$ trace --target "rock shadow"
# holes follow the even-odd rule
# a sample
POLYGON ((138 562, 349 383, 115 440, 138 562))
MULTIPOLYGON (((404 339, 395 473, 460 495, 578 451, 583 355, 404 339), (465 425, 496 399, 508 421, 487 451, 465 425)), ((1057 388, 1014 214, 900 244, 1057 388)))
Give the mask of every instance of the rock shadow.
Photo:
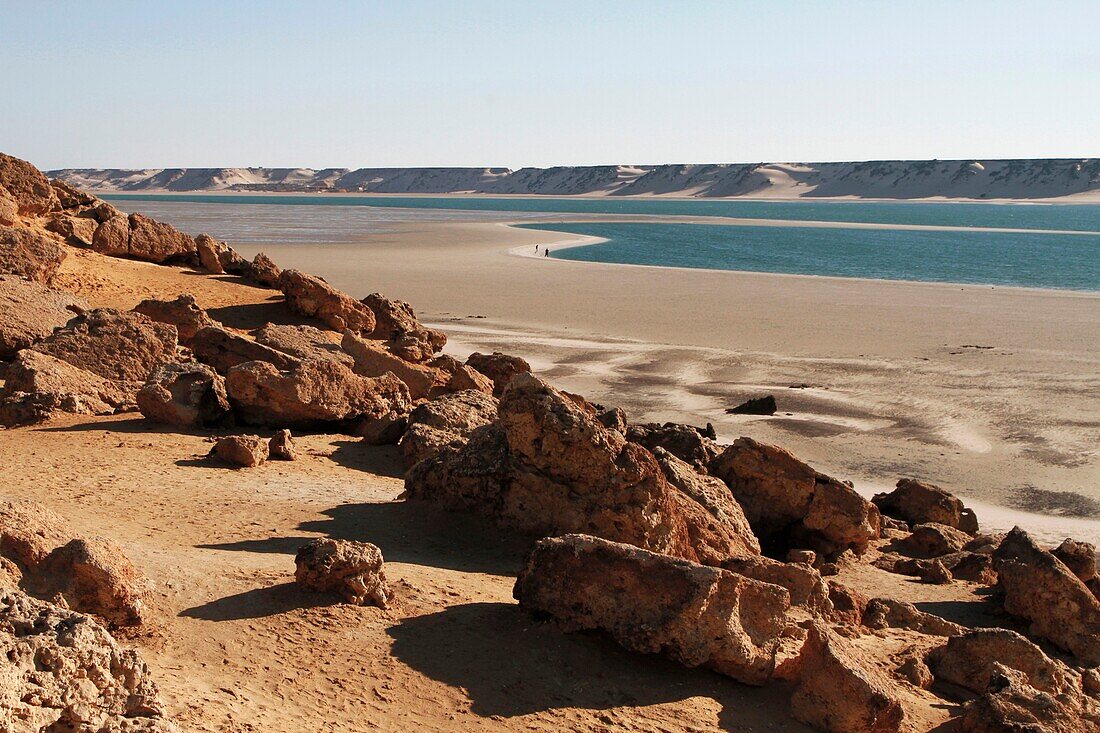
POLYGON ((719 729, 729 731, 767 730, 801 732, 811 730, 788 717, 788 691, 781 684, 756 689, 709 671, 688 669, 663 658, 629 652, 599 633, 564 633, 552 624, 540 624, 517 605, 501 603, 473 603, 450 607, 437 613, 405 619, 386 631, 393 638, 392 655, 428 677, 467 692, 475 715, 511 717, 564 708, 607 711, 600 718, 610 728, 630 728, 630 718, 619 719, 617 708, 643 706, 687 700, 694 697, 711 697, 720 704, 719 729))
POLYGON ((287 306, 284 297, 276 291, 268 291, 273 293, 272 298, 262 302, 210 308, 206 311, 214 319, 229 327, 250 331, 264 326, 269 323, 280 325, 308 325, 326 328, 316 320, 292 313, 287 306))
POLYGON ((377 475, 395 478, 403 478, 406 471, 400 452, 396 445, 368 445, 359 438, 334 441, 335 450, 328 457, 340 466, 377 475))
POLYGON ((180 616, 211 621, 226 621, 261 618, 280 614, 299 609, 330 605, 337 600, 335 596, 300 590, 293 581, 272 586, 253 589, 221 598, 181 611, 180 616))

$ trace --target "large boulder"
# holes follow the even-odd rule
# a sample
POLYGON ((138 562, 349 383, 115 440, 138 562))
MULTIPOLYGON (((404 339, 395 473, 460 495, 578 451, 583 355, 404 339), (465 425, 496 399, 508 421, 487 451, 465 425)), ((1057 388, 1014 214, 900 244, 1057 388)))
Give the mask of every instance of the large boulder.
POLYGON ((28 586, 42 597, 53 598, 59 595, 64 598, 69 608, 80 612, 93 614, 107 622, 112 627, 134 626, 142 624, 149 583, 118 547, 106 539, 94 537, 89 539, 77 538, 54 550, 41 562, 28 586))
POLYGON ((960 552, 971 539, 970 535, 946 525, 930 522, 916 525, 909 536, 897 541, 897 545, 909 555, 920 558, 933 558, 960 552))
POLYGON ((49 337, 33 346, 34 350, 50 355, 107 379, 126 385, 135 393, 145 382, 155 367, 163 363, 176 360, 177 332, 174 326, 155 322, 142 314, 103 308, 79 315, 49 337))
POLYGON ((650 423, 629 425, 625 434, 627 440, 641 445, 652 451, 659 447, 666 450, 681 460, 689 463, 699 469, 704 469, 721 451, 715 442, 706 436, 704 431, 686 424, 670 423, 661 424, 650 423))
POLYGON ((59 269, 66 256, 65 249, 52 239, 33 230, 8 226, 0 226, 0 274, 21 276, 47 285, 59 269))
POLYGON ((0 153, 0 189, 6 189, 8 197, 16 203, 19 214, 26 216, 40 216, 58 207, 59 203, 48 178, 30 163, 6 154, 0 153))
POLYGON ((1023 673, 1029 685, 1041 691, 1053 694, 1082 694, 1082 677, 1062 662, 1050 658, 1037 646, 1016 632, 997 628, 986 628, 953 635, 942 645, 931 650, 927 655, 927 662, 937 681, 978 695, 985 692, 995 672, 995 665, 1000 664, 1023 673))
POLYGON ((130 409, 134 403, 135 396, 131 386, 110 380, 49 355, 25 348, 5 370, 5 381, 0 391, 0 425, 14 426, 42 422, 59 413, 102 415, 130 409))
POLYGON ((791 699, 791 712, 796 719, 827 733, 893 733, 901 730, 905 716, 896 683, 883 672, 857 647, 819 622, 811 624, 801 656, 801 672, 797 687, 791 699))
MULTIPOLYGON (((251 333, 256 342, 291 355, 302 360, 325 360, 338 362, 350 368, 354 367, 354 359, 341 348, 339 338, 330 332, 306 325, 282 325, 269 323, 251 333)), ((380 376, 376 374, 363 376, 380 376)))
POLYGON ((265 345, 221 327, 206 327, 198 331, 191 339, 189 345, 195 358, 212 367, 219 373, 224 375, 233 367, 247 362, 258 361, 267 362, 282 370, 292 369, 300 363, 299 359, 285 352, 265 345))
POLYGON ((994 664, 988 685, 981 696, 965 704, 956 729, 963 733, 1100 733, 1100 712, 1094 699, 1084 695, 1056 695, 1037 689, 1029 684, 1024 673, 1002 664, 994 664))
POLYGON ((973 511, 965 507, 962 501, 948 492, 934 485, 913 479, 903 478, 897 482, 896 488, 892 492, 876 494, 872 499, 883 515, 904 521, 911 524, 937 523, 961 530, 972 535, 978 532, 978 523, 973 511))
POLYGON ((460 364, 452 370, 445 386, 447 391, 456 392, 471 390, 478 391, 490 396, 494 395, 494 385, 490 379, 468 365, 460 364))
POLYGON ((226 381, 227 394, 240 421, 246 424, 279 427, 316 427, 334 423, 407 414, 412 406, 406 385, 390 373, 376 378, 361 377, 339 363, 327 361, 304 361, 286 372, 267 362, 253 361, 230 368, 226 381))
POLYGON ((489 354, 483 354, 476 352, 468 357, 466 364, 489 378, 494 383, 494 392, 496 396, 502 395, 514 376, 518 374, 531 372, 530 364, 520 357, 496 352, 489 354))
POLYGON ((378 547, 370 543, 322 538, 318 538, 301 547, 298 551, 295 559, 296 567, 295 578, 298 585, 311 591, 336 593, 346 602, 357 605, 372 605, 385 608, 392 597, 387 581, 382 553, 378 547))
POLYGON ((791 606, 803 608, 814 616, 828 617, 833 611, 829 587, 818 571, 811 566, 799 563, 785 563, 761 556, 749 556, 745 557, 732 558, 722 563, 722 568, 741 575, 785 588, 789 594, 791 606))
POLYGON ((230 249, 227 244, 216 239, 206 233, 202 233, 195 238, 197 255, 202 269, 211 274, 224 274, 226 270, 223 258, 230 249))
POLYGON ((1050 551, 1058 559, 1083 582, 1087 583, 1097 577, 1097 567, 1096 548, 1092 543, 1077 541, 1067 538, 1057 547, 1050 551))
POLYGON ((425 398, 436 385, 446 383, 447 375, 438 369, 422 364, 409 362, 379 346, 377 342, 364 339, 347 330, 344 334, 341 344, 342 350, 354 360, 353 370, 362 376, 377 377, 389 372, 395 375, 408 386, 411 395, 414 400, 425 398))
POLYGON ((263 252, 258 252, 246 269, 246 275, 249 279, 258 284, 267 287, 274 288, 279 287, 279 280, 283 271, 263 252))
POLYGON ((50 217, 44 224, 44 228, 48 231, 58 234, 70 244, 82 247, 87 247, 91 245, 94 239, 94 233, 98 225, 94 219, 82 216, 76 216, 65 213, 58 213, 50 217))
POLYGON ((376 325, 375 317, 371 309, 359 301, 333 287, 321 278, 292 269, 282 271, 278 280, 278 287, 284 293, 287 303, 291 310, 304 316, 316 318, 340 333, 346 329, 358 334, 370 333, 376 325))
POLYGON ((513 594, 523 608, 552 618, 569 629, 597 629, 608 633, 616 642, 635 652, 663 654, 689 667, 704 666, 748 684, 765 684, 773 675, 779 641, 788 624, 789 598, 784 589, 726 571, 586 535, 569 535, 540 540, 517 580, 513 594))
POLYGON ((411 306, 407 302, 388 299, 378 293, 374 293, 361 300, 374 313, 376 321, 374 329, 368 334, 369 338, 385 341, 389 350, 406 361, 421 362, 429 360, 446 345, 447 339, 445 334, 439 330, 427 328, 419 322, 411 306))
POLYGON ((72 211, 83 212, 101 202, 94 196, 78 189, 60 179, 50 179, 49 184, 62 210, 67 212, 72 211))
POLYGON ((826 554, 850 549, 861 553, 879 534, 880 517, 877 507, 861 497, 850 485, 818 472, 783 449, 742 436, 709 464, 710 473, 724 480, 744 510, 749 522, 765 548, 785 551, 793 547, 813 549, 826 554))
POLYGON ((447 446, 460 447, 466 443, 470 435, 476 428, 487 425, 497 418, 498 403, 495 398, 478 391, 470 390, 445 395, 417 406, 409 414, 407 428, 399 443, 406 465, 410 466, 434 455, 447 446))
POLYGON ((179 340, 187 345, 201 329, 221 325, 208 315, 206 311, 199 306, 194 296, 189 294, 183 294, 173 300, 146 299, 140 302, 133 311, 144 315, 157 322, 169 324, 176 327, 179 340))
POLYGON ((157 367, 137 395, 138 408, 145 417, 153 422, 184 427, 202 427, 232 424, 232 412, 228 401, 223 378, 210 367, 199 363, 178 363, 172 362, 157 367))
POLYGON ((16 353, 49 336, 54 329, 65 325, 74 315, 74 309, 85 310, 86 304, 77 297, 48 288, 35 281, 12 275, 0 275, 0 361, 8 361, 15 357, 16 353))
POLYGON ((671 484, 653 454, 606 427, 572 399, 535 376, 526 373, 515 376, 499 405, 500 421, 474 430, 464 448, 449 447, 415 465, 406 476, 406 489, 409 499, 433 501, 453 510, 478 512, 520 532, 550 534, 581 532, 712 565, 746 552, 746 538, 730 509, 725 517, 717 505, 708 506, 671 484))
POLYGON ((168 224, 154 220, 141 214, 135 213, 128 217, 130 230, 128 256, 133 258, 156 263, 175 263, 192 264, 197 258, 197 250, 194 239, 168 224))
POLYGON ((107 630, 87 616, 32 598, 22 592, 11 590, 0 595, 0 652, 5 660, 4 674, 0 676, 0 707, 8 731, 90 731, 140 733, 170 733, 177 729, 165 716, 164 707, 146 664, 136 652, 121 648, 107 630))
POLYGON ((1047 640, 1078 657, 1085 665, 1100 665, 1100 602, 1077 576, 1055 556, 1039 547, 1026 532, 1016 526, 1004 539, 993 555, 994 565, 999 577, 998 588, 1003 594, 1004 609, 1010 614, 1030 621, 1030 634, 1047 640))

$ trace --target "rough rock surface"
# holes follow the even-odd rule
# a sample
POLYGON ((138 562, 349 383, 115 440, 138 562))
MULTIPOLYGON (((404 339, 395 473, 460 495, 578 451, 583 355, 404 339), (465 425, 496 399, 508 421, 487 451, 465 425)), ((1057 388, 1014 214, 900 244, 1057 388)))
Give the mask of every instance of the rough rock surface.
POLYGON ((411 306, 407 302, 388 299, 378 293, 373 293, 360 301, 374 313, 376 320, 375 328, 368 334, 369 338, 386 341, 388 350, 401 358, 413 362, 421 362, 429 360, 446 345, 447 339, 443 332, 425 327, 416 317, 411 306))
POLYGON ((0 361, 10 361, 17 352, 50 335, 54 329, 65 325, 74 315, 72 308, 83 310, 87 307, 82 300, 69 294, 50 289, 37 282, 12 275, 0 275, 0 361))
POLYGON ((137 404, 143 416, 154 422, 185 427, 202 427, 232 424, 232 414, 225 388, 224 379, 209 366, 198 363, 176 363, 172 362, 157 367, 137 395, 137 404))
POLYGON ((361 376, 376 377, 391 373, 407 385, 412 399, 421 399, 428 396, 434 386, 446 382, 446 375, 439 370, 429 366, 406 361, 381 347, 375 342, 361 338, 348 329, 343 336, 341 347, 354 361, 353 371, 361 376))
POLYGON ((224 253, 229 249, 227 245, 205 233, 195 237, 196 249, 199 263, 203 270, 211 274, 222 274, 226 272, 222 259, 224 253))
POLYGON ((1087 583, 1097 576, 1096 547, 1090 543, 1077 541, 1067 538, 1056 548, 1050 552, 1061 561, 1083 582, 1087 583))
POLYGON ((1039 547, 1026 532, 1017 527, 1008 534, 993 555, 994 565, 999 575, 998 588, 1003 592, 1004 608, 1010 614, 1030 621, 1030 633, 1045 639, 1070 652, 1089 665, 1100 665, 1100 600, 1055 556, 1039 547))
POLYGON ((33 571, 54 550, 73 538, 74 532, 67 522, 47 507, 36 502, 16 502, 2 501, 0 505, 0 556, 16 563, 22 571, 33 571))
POLYGON ((909 536, 896 543, 906 552, 914 557, 927 558, 933 558, 953 553, 960 552, 971 538, 968 534, 947 525, 931 522, 916 525, 909 536))
POLYGON ((79 368, 52 356, 28 348, 18 353, 13 362, 6 367, 4 385, 0 390, 0 424, 11 426, 36 423, 48 419, 56 413, 66 413, 100 415, 127 409, 134 404, 134 395, 131 388, 79 368))
POLYGON ((354 359, 342 350, 339 342, 330 331, 326 331, 310 326, 281 325, 269 323, 251 333, 256 342, 288 354, 302 360, 325 360, 338 362, 350 368, 354 366, 354 359))
POLYGON ((659 447, 664 449, 678 458, 700 469, 706 467, 721 451, 714 441, 706 437, 701 430, 689 425, 673 423, 658 424, 657 423, 629 425, 625 434, 627 440, 643 446, 652 451, 659 447))
POLYGON ((978 525, 974 513, 963 505, 962 501, 948 492, 936 486, 913 479, 899 479, 894 491, 875 495, 872 500, 879 508, 882 514, 913 524, 920 524, 934 522, 958 529, 972 535, 978 532, 978 525))
POLYGON ((0 274, 22 276, 43 284, 48 284, 57 272, 66 256, 65 250, 50 238, 32 230, 7 226, 0 226, 0 274))
POLYGON ((276 460, 295 461, 298 456, 296 447, 290 430, 286 429, 282 429, 275 434, 269 441, 269 454, 271 459, 276 460))
POLYGON ((801 677, 791 700, 791 711, 795 718, 827 733, 882 733, 902 730, 904 711, 898 698, 896 684, 880 671, 850 642, 830 630, 823 624, 816 622, 811 625, 801 657, 801 677))
POLYGON ((91 246, 98 223, 94 219, 82 216, 75 216, 64 213, 59 213, 50 217, 46 222, 44 228, 59 235, 69 243, 77 246, 86 247, 91 246))
POLYGON ((270 448, 268 441, 256 435, 233 435, 219 438, 211 452, 211 455, 230 464, 242 467, 256 467, 268 461, 270 448))
POLYGON ((910 603, 888 598, 874 598, 868 602, 862 616, 862 623, 869 628, 876 629, 896 628, 907 629, 931 636, 954 636, 964 633, 964 627, 935 615, 921 611, 910 603))
POLYGON ((300 548, 296 556, 295 581, 304 588, 320 592, 335 592, 347 602, 358 605, 373 605, 385 608, 393 596, 387 584, 382 553, 378 547, 370 543, 318 538, 300 548))
POLYGON ((151 733, 169 733, 177 728, 165 718, 164 708, 147 666, 136 652, 122 649, 106 630, 90 618, 32 598, 18 591, 8 591, 0 595, 0 651, 6 660, 5 671, 0 681, 0 717, 15 731, 49 731, 151 733))
POLYGON ((858 552, 864 550, 870 541, 879 536, 879 510, 846 484, 818 472, 783 449, 743 437, 738 439, 709 464, 710 472, 726 482, 764 546, 810 548, 827 554, 850 548, 858 552))
POLYGON ((35 579, 27 585, 44 597, 55 597, 58 593, 73 610, 96 615, 113 627, 141 625, 145 609, 145 599, 148 592, 148 582, 114 543, 99 537, 74 539, 51 552, 37 568, 35 579))
POLYGON ((6 189, 7 196, 16 203, 20 215, 38 216, 46 213, 58 206, 57 198, 48 178, 30 163, 6 154, 0 153, 0 189, 6 189))
POLYGON ((407 428, 399 443, 405 462, 409 466, 434 455, 447 446, 460 446, 465 444, 469 436, 476 428, 487 425, 497 418, 498 403, 495 398, 478 391, 469 390, 445 395, 417 406, 409 413, 407 428))
POLYGON ((504 391, 516 374, 532 372, 528 362, 520 357, 494 352, 488 355, 475 352, 468 357, 466 364, 489 378, 494 383, 494 394, 499 397, 504 391))
POLYGON ((494 386, 492 380, 471 367, 464 364, 458 366, 451 375, 446 384, 446 390, 453 392, 472 390, 482 392, 490 396, 494 394, 494 386))
POLYGON ((833 609, 828 586, 818 571, 806 565, 795 563, 785 563, 761 556, 733 558, 722 563, 722 568, 741 575, 785 588, 789 594, 791 605, 804 608, 816 616, 827 617, 832 613, 833 609))
POLYGON ((774 415, 777 410, 777 404, 774 395, 767 395, 761 397, 751 398, 740 404, 732 408, 726 408, 727 414, 736 414, 759 415, 767 416, 774 415))
POLYGON ((983 693, 988 686, 998 663, 1023 673, 1029 685, 1041 691, 1053 694, 1081 694, 1081 677, 1064 663, 1050 658, 1037 646, 1019 634, 1005 629, 988 628, 975 630, 953 636, 944 644, 930 651, 927 656, 927 661, 937 681, 979 694, 983 693))
POLYGON ((264 252, 258 252, 247 269, 248 278, 260 285, 274 288, 279 286, 279 281, 282 271, 264 252))
POLYGON ((199 306, 194 296, 186 293, 173 300, 165 300, 147 299, 140 302, 133 310, 146 316, 154 321, 172 325, 176 327, 179 340, 185 344, 190 342, 199 330, 220 325, 199 306))
POLYGON ((226 381, 227 393, 239 420, 246 424, 267 425, 279 428, 312 427, 337 422, 364 419, 376 419, 395 414, 405 415, 412 406, 406 385, 391 374, 375 378, 361 377, 339 363, 319 361, 302 362, 289 371, 281 371, 268 362, 252 361, 230 368, 226 381))
POLYGON ((789 601, 785 590, 726 571, 583 535, 570 535, 540 540, 517 580, 513 594, 524 609, 549 616, 570 629, 597 629, 607 632, 616 642, 635 652, 664 654, 689 667, 704 666, 749 684, 763 684, 772 677, 779 640, 786 627, 789 601))
POLYGON ((1053 695, 1036 689, 1027 683, 1026 675, 1001 664, 996 664, 984 694, 966 704, 959 722, 960 733, 1097 733, 1100 729, 1100 714, 1093 699, 1085 696, 1053 695))
POLYGON ((316 318, 340 333, 347 329, 357 334, 370 333, 376 325, 374 314, 369 307, 331 286, 321 278, 292 269, 282 271, 278 279, 278 287, 284 294, 291 310, 304 316, 316 318))
POLYGON ((65 326, 31 348, 37 351, 54 356, 75 366, 128 386, 135 392, 146 380, 156 366, 176 359, 177 333, 174 326, 155 322, 141 314, 104 308, 90 311, 73 319, 65 326))
POLYGON ((197 261, 197 249, 194 239, 168 224, 160 222, 138 213, 133 213, 128 216, 116 215, 102 222, 96 230, 92 242, 93 250, 109 256, 124 257, 162 264, 188 264, 197 261))
POLYGON ((19 219, 18 204, 11 198, 5 188, 0 185, 0 225, 5 226, 11 226, 17 223, 19 219))
POLYGON ((192 338, 189 345, 196 359, 211 366, 222 375, 227 374, 232 367, 251 361, 262 361, 272 363, 276 368, 284 370, 291 369, 300 363, 299 359, 281 351, 259 343, 221 327, 208 327, 200 330, 192 338))

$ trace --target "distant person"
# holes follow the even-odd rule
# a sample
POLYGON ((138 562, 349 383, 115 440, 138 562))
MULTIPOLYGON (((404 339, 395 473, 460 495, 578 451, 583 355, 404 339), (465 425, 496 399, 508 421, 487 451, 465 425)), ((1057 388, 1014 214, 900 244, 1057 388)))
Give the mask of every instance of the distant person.
POLYGON ((538 253, 540 244, 539 246, 538 244, 535 245, 535 249, 536 253, 538 253))
POLYGON ((549 256, 550 252, 550 251, 548 248, 544 250, 544 256, 547 257, 549 256))

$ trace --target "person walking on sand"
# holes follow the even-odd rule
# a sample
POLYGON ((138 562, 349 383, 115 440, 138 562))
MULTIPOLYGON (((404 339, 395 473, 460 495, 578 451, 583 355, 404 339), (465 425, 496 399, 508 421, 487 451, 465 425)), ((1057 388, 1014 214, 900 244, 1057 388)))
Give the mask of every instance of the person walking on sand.
POLYGON ((547 247, 545 250, 544 248, 544 256, 547 257, 549 256, 550 251, 547 247))
POLYGON ((536 255, 539 251, 539 246, 541 245, 536 244, 535 247, 535 249, 536 255))

